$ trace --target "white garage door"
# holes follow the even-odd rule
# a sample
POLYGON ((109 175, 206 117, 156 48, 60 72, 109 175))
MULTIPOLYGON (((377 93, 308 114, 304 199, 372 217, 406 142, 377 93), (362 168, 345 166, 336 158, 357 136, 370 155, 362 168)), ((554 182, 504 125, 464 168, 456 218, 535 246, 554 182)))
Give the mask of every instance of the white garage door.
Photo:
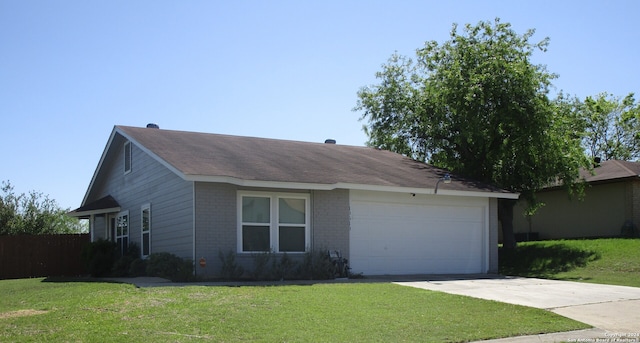
POLYGON ((368 275, 437 274, 460 274, 485 272, 486 259, 485 248, 487 241, 485 218, 487 200, 480 198, 461 200, 457 197, 427 195, 393 194, 378 192, 351 191, 350 265, 353 272, 368 275))

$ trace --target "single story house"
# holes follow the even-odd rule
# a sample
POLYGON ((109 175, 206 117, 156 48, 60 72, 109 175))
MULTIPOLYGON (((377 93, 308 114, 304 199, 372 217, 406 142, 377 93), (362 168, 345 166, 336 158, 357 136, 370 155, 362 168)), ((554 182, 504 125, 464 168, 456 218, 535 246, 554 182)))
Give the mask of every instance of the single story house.
POLYGON ((70 213, 75 216, 89 219, 91 239, 111 239, 124 250, 129 242, 138 242, 143 258, 154 252, 169 252, 195 261, 206 260, 206 267, 196 266, 196 275, 213 278, 220 273, 219 253, 235 253, 237 262, 251 271, 254 253, 269 251, 299 255, 315 249, 339 250, 348 259, 352 272, 366 275, 403 274, 448 274, 496 272, 498 267, 497 241, 498 237, 497 200, 501 198, 515 199, 519 195, 454 176, 445 178, 445 171, 392 152, 369 147, 345 146, 328 139, 325 143, 315 143, 168 130, 150 124, 146 127, 114 126, 80 207, 70 213))
MULTIPOLYGON (((521 215, 514 215, 514 232, 524 236, 531 231, 538 239, 552 239, 598 237, 615 237, 635 234, 637 236, 640 223, 640 163, 616 160, 607 160, 595 165, 592 173, 583 169, 580 177, 586 181, 584 199, 580 200, 575 197, 571 199, 565 189, 558 187, 553 187, 537 192, 537 198, 545 204, 530 218, 524 216, 524 203, 518 204, 521 215)), ((517 207, 514 213, 519 213, 517 207)))

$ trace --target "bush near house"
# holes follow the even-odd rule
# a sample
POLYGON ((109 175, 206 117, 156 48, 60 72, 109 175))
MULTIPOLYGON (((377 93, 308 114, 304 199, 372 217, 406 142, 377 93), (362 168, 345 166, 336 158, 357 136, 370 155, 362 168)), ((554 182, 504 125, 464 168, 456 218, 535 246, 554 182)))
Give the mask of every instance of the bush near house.
POLYGON ((81 253, 81 257, 86 269, 91 276, 98 277, 106 276, 110 275, 112 269, 117 257, 116 243, 106 240, 99 239, 84 246, 81 253))
POLYGON ((165 278, 175 282, 181 282, 194 281, 195 278, 193 274, 193 261, 188 259, 183 259, 171 253, 162 252, 160 253, 154 253, 149 256, 146 267, 146 276, 153 276, 165 278))
POLYGON ((94 277, 100 277, 113 276, 117 277, 132 276, 155 276, 165 278, 175 282, 193 281, 193 262, 187 259, 183 259, 173 254, 167 253, 156 253, 152 254, 145 260, 140 259, 140 249, 138 245, 134 243, 130 243, 127 251, 124 255, 119 255, 116 244, 107 240, 100 240, 90 243, 85 246, 82 253, 82 259, 90 275, 94 277))
POLYGON ((338 275, 336 266, 327 253, 327 250, 317 249, 317 250, 306 252, 300 262, 296 261, 286 253, 280 254, 273 252, 256 253, 252 255, 253 263, 253 268, 245 272, 244 268, 238 265, 235 259, 235 254, 232 250, 226 253, 219 252, 219 257, 222 263, 220 274, 222 280, 239 280, 248 278, 252 280, 259 281, 290 280, 323 280, 332 279, 338 276, 346 277, 350 275, 338 275))

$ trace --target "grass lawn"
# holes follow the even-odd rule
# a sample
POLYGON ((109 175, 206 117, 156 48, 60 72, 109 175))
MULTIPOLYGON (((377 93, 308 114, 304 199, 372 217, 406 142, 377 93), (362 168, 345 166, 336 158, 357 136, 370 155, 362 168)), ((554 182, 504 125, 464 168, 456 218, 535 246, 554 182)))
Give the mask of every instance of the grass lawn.
POLYGON ((513 275, 606 284, 640 287, 640 239, 587 239, 583 240, 562 240, 519 243, 517 248, 514 252, 500 251, 500 273, 506 275, 513 275))
POLYGON ((45 282, 41 279, 0 280, 0 342, 47 342, 51 341, 82 342, 180 342, 203 341, 228 342, 248 341, 279 342, 349 342, 392 341, 455 342, 580 329, 588 326, 542 310, 428 291, 386 283, 320 284, 309 286, 283 286, 213 287, 201 286, 138 288, 123 284, 91 282, 45 282))

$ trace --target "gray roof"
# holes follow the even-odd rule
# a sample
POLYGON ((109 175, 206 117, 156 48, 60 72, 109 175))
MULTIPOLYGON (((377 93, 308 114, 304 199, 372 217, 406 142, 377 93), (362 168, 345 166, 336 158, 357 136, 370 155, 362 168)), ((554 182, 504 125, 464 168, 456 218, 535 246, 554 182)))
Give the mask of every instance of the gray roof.
MULTIPOLYGON (((226 135, 123 126, 116 126, 113 132, 128 139, 186 180, 220 182, 226 182, 250 186, 277 186, 312 189, 328 189, 341 188, 379 190, 412 190, 416 193, 432 193, 436 183, 448 172, 389 151, 366 147, 226 135)), ((514 198, 518 195, 488 185, 453 176, 451 184, 439 184, 438 194, 481 193, 485 196, 514 198)))
POLYGON ((640 178, 640 162, 635 162, 616 160, 608 160, 602 162, 595 166, 592 174, 588 171, 581 171, 581 177, 587 182, 593 182, 610 181, 631 178, 640 178))
POLYGON ((116 212, 120 211, 120 206, 116 200, 110 195, 104 197, 85 205, 78 208, 72 211, 68 212, 68 214, 75 217, 86 218, 93 214, 96 214, 112 212, 116 212))

